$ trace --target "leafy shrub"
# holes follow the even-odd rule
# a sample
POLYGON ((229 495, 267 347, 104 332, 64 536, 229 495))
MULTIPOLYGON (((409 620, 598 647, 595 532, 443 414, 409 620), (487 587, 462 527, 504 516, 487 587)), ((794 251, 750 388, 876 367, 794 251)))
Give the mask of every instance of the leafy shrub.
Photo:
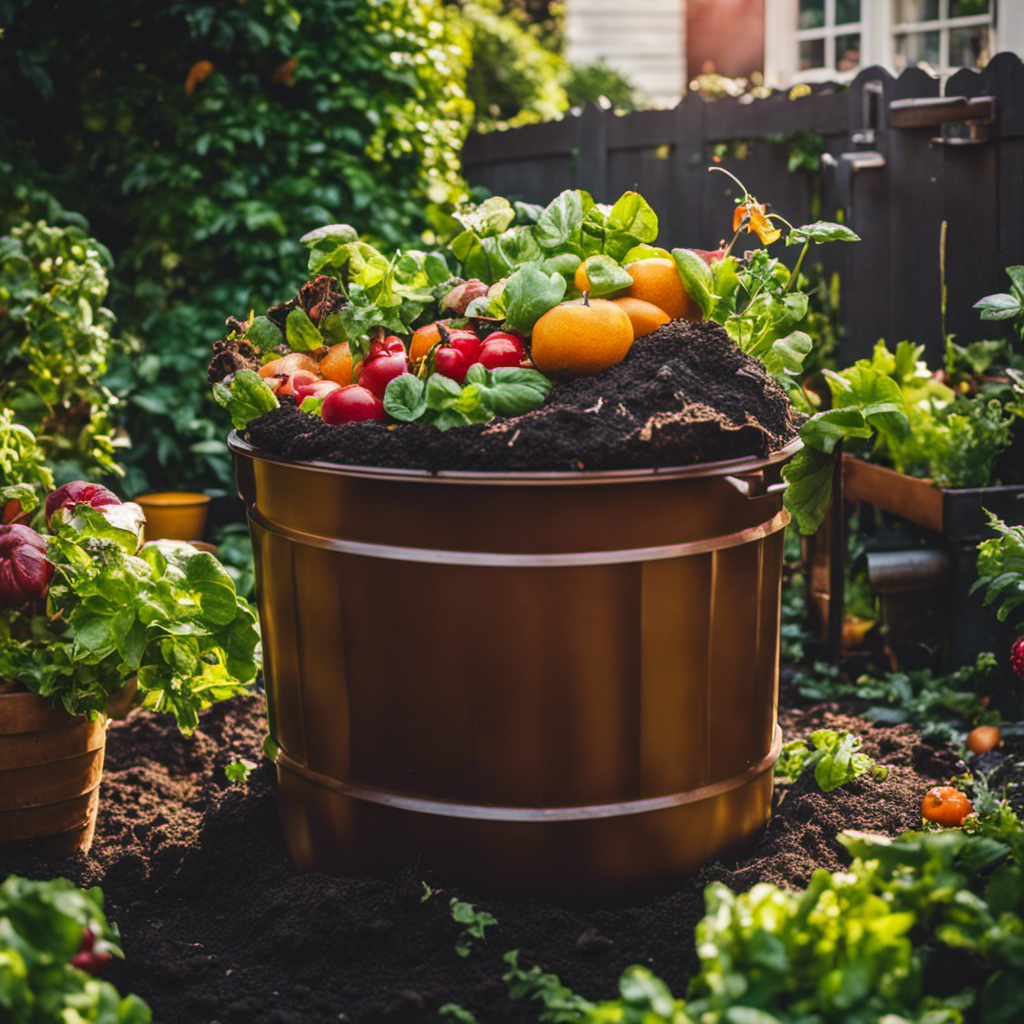
POLYGON ((58 482, 87 477, 92 479, 119 471, 114 456, 112 410, 116 399, 100 381, 119 346, 112 335, 113 315, 103 304, 108 290, 107 269, 112 262, 106 249, 77 226, 57 227, 41 221, 14 227, 0 242, 0 404, 35 434, 46 458, 53 468, 58 482))
POLYGON ((502 0, 477 0, 461 5, 462 20, 469 39, 471 56, 467 79, 467 90, 476 108, 476 127, 485 130, 498 124, 514 126, 556 118, 567 109, 569 102, 561 81, 567 74, 567 64, 561 56, 544 47, 532 33, 524 30, 516 20, 504 16, 502 0))
MULTIPOLYGON (((229 426, 200 386, 211 340, 223 331, 223 319, 278 300, 301 284, 298 236, 324 223, 342 220, 391 245, 408 242, 423 228, 423 201, 444 202, 462 195, 458 152, 472 112, 464 91, 466 57, 457 11, 444 9, 439 0, 312 0, 298 7, 282 0, 226 5, 210 0, 174 0, 141 8, 127 0, 82 0, 69 20, 56 0, 23 5, 0 0, 0 129, 6 139, 33 138, 34 149, 12 146, 9 187, 47 189, 61 202, 81 210, 117 255, 114 296, 121 323, 143 339, 138 359, 113 384, 129 401, 128 427, 134 441, 129 492, 149 485, 190 486, 229 479, 229 465, 222 439, 229 426)), ((18 203, 8 186, 0 194, 0 206, 18 203)))
POLYGON ((589 64, 571 64, 565 84, 565 89, 570 107, 580 107, 589 102, 603 102, 613 108, 625 111, 634 111, 642 107, 642 98, 636 86, 627 76, 600 60, 589 64))

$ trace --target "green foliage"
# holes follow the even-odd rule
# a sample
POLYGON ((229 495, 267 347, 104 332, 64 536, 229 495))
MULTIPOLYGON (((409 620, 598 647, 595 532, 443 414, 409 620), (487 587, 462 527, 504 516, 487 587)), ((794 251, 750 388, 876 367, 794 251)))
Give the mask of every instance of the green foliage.
POLYGON ((214 399, 227 410, 235 428, 242 429, 253 419, 279 406, 278 400, 264 379, 251 369, 241 369, 234 374, 230 384, 218 383, 214 385, 214 399))
POLYGON ((471 951, 474 940, 484 940, 486 928, 497 924, 497 920, 492 915, 485 911, 478 911, 472 904, 461 901, 453 897, 450 902, 450 908, 453 920, 464 926, 455 946, 456 953, 461 957, 467 957, 471 951))
POLYGON ((793 741, 785 745, 775 768, 776 775, 796 780, 805 772, 811 772, 822 791, 829 792, 869 772, 877 780, 884 779, 888 773, 888 768, 875 762, 873 758, 859 752, 860 738, 844 730, 821 729, 808 734, 809 743, 801 739, 793 741))
POLYGON ((112 265, 108 251, 77 226, 59 227, 40 222, 18 225, 0 239, 0 404, 34 433, 47 461, 53 466, 59 483, 82 478, 95 479, 118 470, 114 456, 112 410, 116 400, 102 382, 111 358, 124 349, 112 338, 113 314, 102 304, 108 290, 107 269, 112 265))
POLYGON ((183 733, 196 728, 199 710, 242 691, 256 676, 255 650, 259 639, 254 612, 238 595, 231 578, 213 556, 182 542, 159 540, 144 545, 136 556, 133 535, 112 525, 110 512, 79 503, 71 520, 59 525, 55 516, 56 534, 49 540, 49 557, 55 566, 46 617, 14 612, 0 639, 0 676, 61 703, 72 714, 94 716, 103 713, 107 699, 135 675, 142 706, 172 714, 183 733))
POLYGON ((978 546, 977 570, 979 577, 972 588, 972 593, 980 589, 985 591, 984 602, 986 606, 998 605, 997 618, 1002 623, 1009 619, 1018 632, 1024 632, 1024 618, 1019 610, 1024 603, 1024 527, 1018 526, 1011 527, 991 513, 986 511, 989 524, 998 536, 982 541, 978 546))
POLYGON ((1019 339, 1024 341, 1024 266, 1006 267, 1006 272, 1011 280, 1011 289, 1009 293, 998 293, 982 298, 973 307, 980 310, 981 319, 991 321, 1010 321, 1014 331, 1019 339))
POLYGON ((223 5, 212 0, 180 0, 152 5, 86 0, 69 20, 57 0, 29 4, 0 3, 0 129, 6 139, 32 138, 36 154, 46 153, 45 170, 24 147, 12 147, 13 172, 0 187, 0 207, 26 204, 26 181, 84 212, 116 252, 115 299, 122 327, 142 338, 139 355, 119 376, 113 388, 128 399, 130 491, 150 486, 199 488, 230 480, 230 461, 223 444, 228 421, 198 384, 227 314, 240 315, 291 293, 301 283, 299 235, 340 218, 393 246, 422 231, 424 202, 447 202, 463 196, 458 153, 472 113, 464 88, 467 58, 457 12, 434 0, 313 0, 298 7, 285 1, 223 5))
POLYGON ((225 776, 229 781, 234 783, 247 781, 250 774, 256 767, 256 763, 246 759, 239 759, 226 765, 224 769, 225 776))
POLYGON ((846 700, 854 699, 867 704, 860 716, 871 721, 892 724, 909 723, 927 735, 936 735, 961 744, 969 731, 977 725, 999 722, 998 712, 987 711, 983 702, 988 691, 991 673, 996 664, 995 655, 986 652, 978 655, 975 664, 959 668, 947 674, 937 674, 928 669, 888 672, 878 676, 866 672, 852 681, 847 680, 837 667, 819 663, 795 675, 794 682, 803 697, 816 701, 846 700))
POLYGON ((571 64, 564 84, 569 106, 575 108, 582 107, 588 102, 594 102, 606 107, 627 112, 641 109, 644 102, 635 83, 622 73, 606 64, 602 58, 595 62, 587 64, 571 64))
POLYGON ((469 40, 470 55, 466 86, 476 110, 476 129, 489 130, 499 125, 510 127, 558 118, 570 104, 561 81, 568 75, 567 65, 562 57, 543 46, 537 37, 505 14, 501 0, 475 0, 461 3, 461 24, 469 40))
POLYGON ((123 957, 116 927, 106 920, 100 889, 80 890, 64 879, 40 882, 9 875, 0 887, 0 1017, 10 1024, 149 1024, 152 1015, 143 1000, 131 995, 122 999, 112 985, 73 967, 69 962, 79 951, 86 928, 94 935, 93 951, 123 957))
POLYGON ((582 1019, 594 1009, 594 1005, 576 994, 562 984, 557 976, 543 972, 537 965, 526 971, 518 965, 519 950, 514 950, 505 954, 504 961, 510 968, 503 976, 511 1000, 518 1001, 540 1002, 544 1008, 537 1017, 540 1024, 571 1024, 582 1019))
POLYGON ((5 409, 0 414, 0 517, 8 501, 17 500, 20 504, 22 512, 31 512, 43 503, 47 494, 54 488, 53 475, 45 463, 45 455, 31 431, 14 422, 14 409, 5 409))

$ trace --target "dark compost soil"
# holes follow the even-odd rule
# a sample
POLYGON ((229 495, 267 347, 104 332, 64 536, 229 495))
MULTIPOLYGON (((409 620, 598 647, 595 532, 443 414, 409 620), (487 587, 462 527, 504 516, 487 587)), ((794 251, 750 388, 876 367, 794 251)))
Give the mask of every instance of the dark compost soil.
POLYGON ((432 426, 409 424, 388 427, 372 421, 330 426, 290 404, 250 422, 243 435, 254 447, 295 460, 319 460, 351 465, 470 471, 579 471, 681 466, 750 456, 765 457, 797 436, 785 392, 758 361, 741 352, 718 324, 681 321, 673 321, 637 341, 622 363, 594 376, 555 384, 542 407, 528 414, 440 432, 432 426))
POLYGON ((835 834, 847 827, 893 835, 920 824, 920 799, 927 789, 963 768, 946 747, 931 745, 907 726, 877 728, 826 705, 782 714, 787 739, 821 726, 848 729, 864 737, 864 751, 894 767, 885 781, 858 780, 829 794, 799 786, 777 786, 775 814, 749 851, 733 862, 714 862, 677 890, 629 907, 584 910, 506 899, 446 886, 424 901, 424 878, 412 868, 385 879, 299 875, 290 865, 280 840, 274 804, 272 767, 264 760, 245 785, 226 783, 222 767, 239 756, 259 760, 265 723, 263 698, 244 695, 207 711, 192 739, 184 739, 165 721, 144 711, 110 727, 99 823, 92 854, 53 865, 0 854, 0 878, 11 871, 39 878, 63 875, 82 885, 102 885, 109 915, 121 929, 127 961, 112 964, 107 975, 122 991, 136 992, 151 1004, 156 1024, 319 1024, 330 1021, 432 1020, 447 1001, 470 1008, 482 1022, 537 1020, 538 1008, 510 1003, 502 980, 504 952, 519 948, 521 965, 557 973, 570 988, 592 1000, 613 997, 620 972, 631 963, 647 965, 681 995, 695 963, 694 927, 702 915, 702 889, 714 879, 742 891, 758 882, 803 887, 816 867, 839 869, 845 862, 835 834), (464 960, 453 951, 461 928, 452 921, 448 902, 456 895, 495 915, 498 923, 464 960))

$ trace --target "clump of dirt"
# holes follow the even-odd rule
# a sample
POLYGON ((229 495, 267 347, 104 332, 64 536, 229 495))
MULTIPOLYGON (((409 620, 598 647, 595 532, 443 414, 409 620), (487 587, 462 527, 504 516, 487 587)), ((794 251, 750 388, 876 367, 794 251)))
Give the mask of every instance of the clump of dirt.
POLYGON ((294 460, 318 460, 352 465, 459 471, 580 471, 682 466, 747 456, 765 457, 797 436, 786 394, 760 362, 744 354, 717 324, 677 320, 658 329, 635 343, 622 363, 594 376, 555 384, 541 408, 518 417, 440 431, 430 425, 406 424, 390 427, 371 421, 331 426, 293 407, 281 407, 251 422, 242 436, 255 447, 294 460))
POLYGON ((804 886, 817 866, 838 870, 845 862, 835 835, 846 827, 892 835, 920 825, 920 798, 929 787, 949 779, 960 767, 954 755, 925 741, 908 726, 876 727, 827 705, 782 715, 787 740, 821 726, 850 730, 863 737, 863 749, 893 767, 886 781, 858 780, 829 794, 798 784, 778 787, 772 820, 741 857, 709 863, 697 877, 667 893, 632 906, 584 910, 530 900, 516 901, 443 884, 410 866, 396 877, 381 879, 300 874, 291 866, 281 842, 275 811, 273 769, 264 760, 245 784, 228 785, 222 767, 241 756, 259 761, 265 725, 263 698, 243 695, 207 711, 192 739, 185 739, 164 719, 142 711, 110 727, 100 816, 92 854, 51 865, 0 852, 0 878, 10 871, 42 879, 59 875, 104 889, 109 916, 120 926, 127 960, 111 964, 106 976, 122 990, 135 992, 152 1005, 155 1024, 322 1024, 327 1021, 439 1020, 438 1009, 450 1001, 468 1008, 482 1021, 536 1022, 539 1008, 510 1002, 502 979, 505 952, 519 948, 521 965, 556 973, 573 990, 590 999, 612 998, 622 969, 637 962, 649 967, 681 995, 696 964, 694 929, 703 914, 703 887, 715 879, 741 891, 762 880, 789 888, 804 886), (449 902, 455 895, 493 914, 498 922, 464 959, 453 950, 461 929, 452 919, 449 902))

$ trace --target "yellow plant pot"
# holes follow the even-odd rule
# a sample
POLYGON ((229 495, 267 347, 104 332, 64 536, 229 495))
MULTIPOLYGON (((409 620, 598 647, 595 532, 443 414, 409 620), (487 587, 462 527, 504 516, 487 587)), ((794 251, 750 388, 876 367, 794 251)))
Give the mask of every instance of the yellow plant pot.
POLYGON ((148 541, 161 539, 192 540, 202 537, 205 527, 209 497, 203 494, 184 492, 162 492, 138 496, 134 499, 142 508, 146 516, 145 537, 148 541))

